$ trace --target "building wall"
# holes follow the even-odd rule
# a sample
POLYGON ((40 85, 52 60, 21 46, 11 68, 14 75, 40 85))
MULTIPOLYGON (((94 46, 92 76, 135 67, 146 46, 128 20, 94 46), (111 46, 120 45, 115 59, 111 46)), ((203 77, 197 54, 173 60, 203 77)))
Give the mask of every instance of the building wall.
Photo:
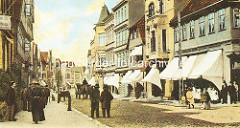
MULTIPOLYGON (((146 0, 145 5, 145 11, 146 35, 146 52, 147 60, 161 59, 172 60, 174 56, 174 30, 169 26, 170 20, 174 17, 175 13, 175 9, 174 2, 176 1, 172 1, 164 0, 163 3, 163 10, 164 10, 162 14, 160 12, 159 0, 146 0), (152 31, 155 31, 155 39, 156 51, 152 51, 151 49, 151 45, 152 31), (162 31, 164 30, 166 30, 166 49, 165 51, 163 50, 162 31), (149 16, 149 6, 152 2, 154 5, 154 14, 153 16, 149 16)), ((165 84, 165 95, 163 95, 167 98, 171 98, 171 93, 173 89, 173 82, 167 80, 165 84)), ((148 89, 148 96, 151 97, 152 93, 151 83, 147 83, 148 89)))
MULTIPOLYGON (((228 56, 234 52, 239 52, 240 45, 235 42, 239 42, 240 36, 239 37, 240 32, 240 28, 234 28, 233 23, 233 10, 231 6, 227 6, 225 9, 225 29, 221 30, 220 31, 220 27, 219 10, 222 8, 216 8, 214 11, 214 31, 213 33, 209 32, 209 22, 208 15, 213 12, 209 12, 205 13, 198 12, 198 17, 194 19, 193 17, 187 17, 187 18, 184 23, 186 24, 187 32, 187 39, 181 42, 182 45, 183 55, 191 55, 205 53, 211 51, 222 50, 223 52, 223 72, 224 72, 223 76, 223 80, 224 80, 228 83, 228 85, 231 80, 231 66, 230 59, 228 56), (200 17, 204 17, 205 25, 205 33, 204 35, 200 35, 200 17), (194 38, 190 38, 190 34, 189 23, 190 20, 194 20, 194 31, 195 35, 194 38)), ((175 36, 175 55, 178 56, 177 52, 179 48, 179 44, 175 36)), ((175 28, 176 30, 176 25, 175 28)))

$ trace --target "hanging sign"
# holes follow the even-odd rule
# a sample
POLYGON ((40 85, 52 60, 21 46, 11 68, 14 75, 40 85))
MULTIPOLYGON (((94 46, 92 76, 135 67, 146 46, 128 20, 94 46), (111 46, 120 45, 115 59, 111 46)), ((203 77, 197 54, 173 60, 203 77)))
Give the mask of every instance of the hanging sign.
POLYGON ((11 30, 11 16, 4 15, 0 15, 0 30, 11 30))

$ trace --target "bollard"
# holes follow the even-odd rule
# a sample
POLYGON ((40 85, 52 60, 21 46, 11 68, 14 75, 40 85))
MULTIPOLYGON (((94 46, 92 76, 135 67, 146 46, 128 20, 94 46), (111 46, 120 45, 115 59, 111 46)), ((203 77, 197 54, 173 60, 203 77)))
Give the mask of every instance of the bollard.
POLYGON ((68 110, 66 111, 72 111, 71 108, 71 97, 69 93, 68 100, 68 110))

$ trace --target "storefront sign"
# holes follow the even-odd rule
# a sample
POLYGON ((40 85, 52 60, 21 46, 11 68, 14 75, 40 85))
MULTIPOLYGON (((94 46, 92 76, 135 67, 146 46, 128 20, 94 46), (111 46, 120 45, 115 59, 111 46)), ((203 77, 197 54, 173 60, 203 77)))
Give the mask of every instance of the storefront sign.
POLYGON ((0 15, 0 30, 11 30, 11 16, 4 15, 0 15))

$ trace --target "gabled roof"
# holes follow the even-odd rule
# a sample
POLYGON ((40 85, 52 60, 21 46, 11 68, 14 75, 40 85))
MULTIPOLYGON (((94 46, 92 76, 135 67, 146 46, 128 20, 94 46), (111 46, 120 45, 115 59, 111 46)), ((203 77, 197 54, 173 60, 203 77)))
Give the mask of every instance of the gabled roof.
POLYGON ((47 62, 48 52, 40 52, 40 55, 41 63, 46 64, 47 64, 47 62))
MULTIPOLYGON (((181 17, 183 17, 194 12, 210 5, 215 3, 223 1, 224 0, 189 0, 188 4, 183 8, 180 12, 181 17)), ((171 22, 175 22, 177 19, 177 15, 175 15, 173 19, 172 18, 171 22)))
POLYGON ((101 24, 104 23, 104 19, 109 15, 109 11, 106 5, 104 3, 104 6, 102 8, 99 19, 97 23, 97 24, 101 24))

